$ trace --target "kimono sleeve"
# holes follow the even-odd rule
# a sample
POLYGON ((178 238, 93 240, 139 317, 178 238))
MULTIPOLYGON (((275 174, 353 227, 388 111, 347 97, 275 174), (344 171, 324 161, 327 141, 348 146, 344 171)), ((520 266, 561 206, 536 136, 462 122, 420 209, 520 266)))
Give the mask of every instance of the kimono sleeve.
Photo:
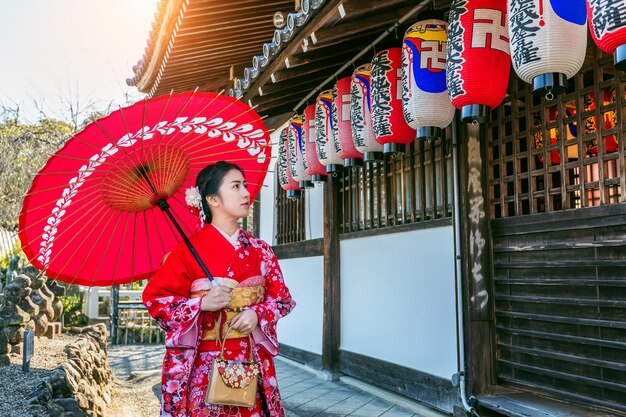
POLYGON ((176 246, 164 263, 147 285, 143 292, 142 299, 150 315, 155 318, 158 325, 166 331, 165 347, 185 347, 196 348, 198 332, 198 320, 201 312, 200 308, 201 298, 189 298, 192 279, 187 269, 188 261, 182 251, 188 249, 183 246, 176 246))
POLYGON ((294 308, 296 304, 284 282, 283 276, 276 256, 268 244, 261 241, 260 246, 262 253, 261 272, 264 277, 266 282, 265 297, 263 302, 254 305, 249 307, 257 313, 258 321, 258 325, 253 332, 254 341, 262 346, 272 355, 278 354, 278 342, 276 334, 276 325, 279 319, 285 316, 294 308))

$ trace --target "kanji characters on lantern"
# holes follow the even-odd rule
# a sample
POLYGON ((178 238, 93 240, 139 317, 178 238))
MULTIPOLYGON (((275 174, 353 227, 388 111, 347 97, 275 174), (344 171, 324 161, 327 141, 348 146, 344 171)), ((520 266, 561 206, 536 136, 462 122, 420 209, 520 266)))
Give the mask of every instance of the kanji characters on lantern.
POLYGON ((289 159, 288 152, 289 154, 288 141, 288 128, 284 128, 280 133, 278 153, 277 168, 279 182, 281 186, 286 192, 288 198, 297 198, 301 194, 298 182, 293 179, 289 165, 289 159))
POLYGON ((337 154, 334 144, 334 136, 332 126, 333 121, 332 108, 332 90, 325 90, 320 93, 316 101, 315 116, 316 147, 319 159, 322 164, 326 166, 327 173, 343 172, 343 161, 337 154))
POLYGON ((508 27, 506 16, 506 1, 499 0, 453 0, 449 14, 447 69, 447 86, 453 106, 461 110, 461 121, 482 123, 488 120, 490 110, 500 105, 505 96, 508 85, 510 64, 508 27))
POLYGON ((351 78, 350 103, 350 111, 352 134, 352 138, 356 149, 364 155, 364 162, 370 162, 381 161, 384 159, 383 154, 383 145, 379 143, 375 140, 371 114, 371 96, 370 92, 371 88, 371 65, 370 63, 357 67, 354 71, 351 78))
POLYGON ((302 122, 303 117, 300 115, 295 115, 289 122, 288 130, 289 154, 289 165, 293 179, 298 182, 300 188, 309 188, 313 187, 310 175, 305 170, 305 161, 303 155, 304 147, 302 135, 302 122))
POLYGON ((515 71, 522 80, 533 85, 534 94, 545 95, 549 98, 566 90, 567 80, 579 71, 585 58, 587 39, 585 0, 508 0, 507 6, 512 64, 515 71))
POLYGON ((304 144, 303 153, 305 160, 306 171, 311 177, 311 181, 316 182, 323 182, 327 181, 327 175, 326 168, 319 160, 316 148, 315 115, 315 105, 311 104, 305 108, 303 113, 302 128, 302 136, 304 144))
POLYGON ((590 30, 592 38, 596 44, 602 51, 614 55, 614 60, 615 68, 623 71, 626 70, 626 2, 613 0, 587 0, 586 3, 590 30))
POLYGON ((371 66, 371 103, 372 107, 371 114, 375 138, 380 143, 384 145, 384 154, 405 153, 406 145, 411 143, 416 138, 416 132, 405 120, 402 105, 402 85, 401 81, 402 75, 402 48, 389 48, 379 52, 374 56, 371 66))
POLYGON ((429 12, 420 16, 421 20, 410 27, 405 34, 402 51, 402 95, 404 115, 407 122, 411 127, 417 130, 417 139, 432 140, 441 137, 441 129, 447 127, 453 120, 455 109, 450 100, 446 87, 447 23, 437 18, 440 13, 429 12))
POLYGON ((345 167, 361 166, 363 162, 363 154, 356 149, 352 138, 351 115, 351 96, 350 92, 351 84, 351 77, 345 77, 337 81, 332 91, 333 109, 333 134, 336 153, 343 161, 345 167))

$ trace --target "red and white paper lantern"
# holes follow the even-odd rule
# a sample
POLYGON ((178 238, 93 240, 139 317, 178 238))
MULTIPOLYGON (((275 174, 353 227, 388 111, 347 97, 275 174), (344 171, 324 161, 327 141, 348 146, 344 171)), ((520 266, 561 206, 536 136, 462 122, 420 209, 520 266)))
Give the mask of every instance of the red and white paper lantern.
POLYGON ((325 166, 328 173, 343 172, 343 161, 338 155, 334 143, 334 135, 332 127, 333 120, 332 109, 332 90, 325 90, 320 93, 316 101, 315 117, 316 125, 316 147, 319 160, 325 166))
POLYGON ((351 77, 351 117, 352 137, 355 147, 359 152, 363 153, 365 162, 372 162, 384 160, 383 153, 383 145, 377 142, 374 135, 371 116, 371 65, 369 63, 356 68, 351 77))
POLYGON ((514 70, 523 81, 533 85, 533 93, 550 98, 567 90, 567 79, 572 77, 580 70, 585 57, 587 41, 587 22, 585 0, 507 0, 511 58, 514 70))
POLYGON ((302 115, 295 115, 289 122, 288 130, 289 154, 289 165, 293 179, 298 182, 300 188, 312 188, 313 186, 310 175, 305 170, 305 161, 303 155, 302 121, 302 115))
POLYGON ((327 176, 326 167, 319 162, 316 146, 315 119, 315 105, 311 104, 305 108, 303 113, 302 130, 304 146, 303 149, 303 153, 305 160, 306 173, 310 175, 313 182, 323 182, 327 181, 327 176))
POLYGON ((587 0, 586 3, 590 30, 592 38, 596 44, 602 51, 614 55, 615 68, 622 71, 626 70, 626 2, 622 0, 587 0))
POLYGON ((414 24, 406 31, 403 42, 402 55, 402 94, 404 115, 407 122, 411 127, 417 130, 417 139, 426 140, 433 140, 441 137, 441 129, 447 127, 453 120, 455 109, 450 100, 446 85, 447 22, 436 18, 433 12, 419 16, 423 19, 414 24))
POLYGON ((280 133, 277 166, 280 186, 287 192, 287 198, 297 198, 301 194, 298 182, 293 179, 289 165, 289 161, 288 132, 288 128, 284 128, 280 133))
POLYGON ((351 86, 351 77, 346 77, 339 80, 335 85, 332 91, 333 109, 333 132, 335 148, 339 157, 344 160, 344 167, 350 167, 361 166, 363 161, 363 154, 356 149, 352 137, 351 116, 350 112, 351 100, 350 90, 351 86))
POLYGON ((411 143, 416 137, 416 131, 406 123, 403 111, 402 96, 402 48, 390 48, 381 51, 374 56, 371 66, 371 101, 372 109, 371 114, 374 132, 376 140, 384 145, 384 154, 404 153, 407 145, 411 143))
POLYGON ((490 110, 500 105, 506 94, 509 79, 510 61, 508 24, 506 16, 506 0, 453 0, 450 11, 448 31, 447 78, 447 86, 453 106, 461 110, 461 121, 482 123, 488 120, 490 110))

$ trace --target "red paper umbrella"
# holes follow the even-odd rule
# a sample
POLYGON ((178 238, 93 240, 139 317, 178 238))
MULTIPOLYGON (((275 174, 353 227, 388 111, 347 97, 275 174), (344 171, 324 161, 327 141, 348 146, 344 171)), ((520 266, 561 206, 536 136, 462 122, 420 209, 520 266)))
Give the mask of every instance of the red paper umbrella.
POLYGON ((586 3, 590 30, 592 38, 598 47, 605 52, 614 55, 614 60, 615 68, 623 71, 626 70, 626 4, 622 1, 592 0, 587 0, 586 3))
POLYGON ((403 111, 401 78, 402 74, 402 48, 390 48, 379 52, 374 56, 371 66, 371 117, 376 141, 384 145, 384 154, 404 153, 407 145, 411 143, 416 137, 416 130, 410 127, 406 122, 403 111))
POLYGON ((326 167, 319 161, 316 147, 315 104, 311 104, 305 108, 303 115, 303 127, 302 131, 304 144, 303 153, 306 163, 306 172, 310 175, 313 182, 323 182, 327 181, 327 176, 326 167))
POLYGON ((448 28, 447 85, 451 100, 454 106, 461 110, 462 121, 483 123, 488 120, 489 111, 499 105, 505 97, 508 85, 510 65, 509 35, 506 14, 506 0, 453 0, 450 11, 448 28))
POLYGON ((361 166, 363 162, 363 154, 357 150, 352 138, 351 113, 351 76, 338 80, 333 89, 332 97, 333 103, 333 126, 334 140, 336 147, 338 156, 344 160, 344 166, 347 167, 361 166))
POLYGON ((97 286, 115 285, 148 278, 157 270, 163 258, 181 238, 185 233, 192 234, 200 228, 200 221, 185 202, 186 188, 195 186, 196 175, 208 164, 223 160, 238 164, 243 170, 253 200, 262 185, 270 159, 269 135, 259 116, 248 106, 233 98, 211 93, 183 93, 141 101, 94 122, 72 138, 50 159, 34 178, 31 188, 25 196, 19 220, 19 235, 24 252, 31 263, 51 278, 82 285, 97 286))

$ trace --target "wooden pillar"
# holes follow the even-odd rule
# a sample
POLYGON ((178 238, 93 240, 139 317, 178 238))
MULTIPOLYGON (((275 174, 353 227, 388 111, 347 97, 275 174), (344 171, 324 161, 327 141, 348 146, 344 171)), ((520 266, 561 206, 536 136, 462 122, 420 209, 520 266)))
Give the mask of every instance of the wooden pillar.
POLYGON ((111 287, 110 302, 111 339, 111 343, 114 345, 117 344, 118 328, 118 321, 119 313, 118 309, 119 305, 119 285, 115 285, 111 287))
POLYGON ((322 356, 322 369, 330 373, 331 378, 337 378, 339 374, 340 312, 340 262, 339 225, 340 214, 339 205, 339 192, 340 180, 338 176, 330 176, 324 186, 324 302, 323 325, 322 356))
POLYGON ((456 121, 459 134, 459 177, 461 238, 462 274, 463 280, 465 357, 467 370, 466 380, 468 388, 467 392, 474 395, 488 393, 490 388, 495 381, 494 366, 494 322, 492 282, 490 214, 488 198, 488 177, 484 128, 476 125, 460 123, 457 117, 456 121))

